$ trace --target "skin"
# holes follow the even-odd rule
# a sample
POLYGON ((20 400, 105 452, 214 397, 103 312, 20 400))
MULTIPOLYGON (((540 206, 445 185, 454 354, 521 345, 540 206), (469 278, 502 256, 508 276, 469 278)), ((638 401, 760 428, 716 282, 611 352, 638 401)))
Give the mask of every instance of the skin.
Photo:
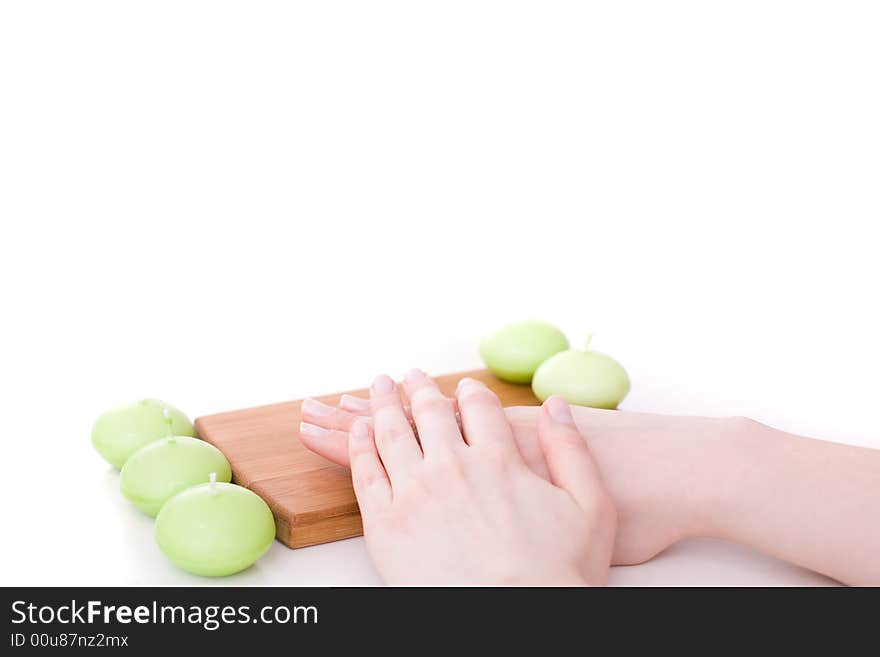
MULTIPOLYGON (((789 434, 745 418, 683 417, 572 407, 573 417, 601 473, 603 483, 617 511, 618 528, 612 554, 614 565, 643 563, 676 541, 693 536, 717 537, 741 543, 852 585, 880 585, 880 480, 880 450, 853 447, 789 434)), ((304 403, 302 441, 314 451, 335 462, 348 466, 349 431, 358 418, 370 421, 367 401, 346 396, 338 409, 311 401, 304 403)), ((543 479, 551 476, 538 434, 540 408, 513 407, 505 409, 521 457, 531 471, 543 479)))
POLYGON ((567 403, 559 397, 548 399, 536 417, 537 445, 545 460, 548 477, 539 476, 523 461, 509 421, 498 398, 482 383, 466 378, 459 383, 454 405, 422 371, 414 370, 405 377, 404 388, 411 405, 408 415, 395 384, 388 376, 378 376, 372 385, 368 417, 351 421, 347 453, 369 553, 384 582, 393 585, 603 585, 607 577, 616 526, 616 513, 588 448, 575 423, 567 403))

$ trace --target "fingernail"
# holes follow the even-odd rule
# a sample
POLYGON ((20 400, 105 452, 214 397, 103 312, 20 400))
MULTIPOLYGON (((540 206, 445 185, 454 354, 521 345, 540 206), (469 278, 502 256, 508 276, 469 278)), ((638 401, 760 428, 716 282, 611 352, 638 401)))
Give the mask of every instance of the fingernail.
POLYGON ((427 374, 423 371, 417 368, 409 369, 404 378, 408 383, 415 383, 420 382, 427 378, 427 374))
POLYGON ((307 398, 302 401, 301 407, 302 413, 317 417, 326 417, 332 415, 334 411, 333 407, 318 401, 310 398, 307 398))
POLYGON ((391 393, 394 389, 394 383, 391 378, 383 374, 376 377, 373 382, 372 387, 373 391, 378 394, 386 394, 391 393))
POLYGON ((563 424, 574 426, 575 424, 569 404, 560 396, 555 395, 545 400, 544 405, 552 419, 556 422, 563 424))
POLYGON ((368 422, 361 420, 355 422, 350 431, 350 436, 355 440, 363 440, 369 437, 368 422))
POLYGON ((370 410, 370 404, 369 400, 364 399, 350 395, 344 394, 340 400, 340 406, 345 410, 356 412, 362 412, 370 410))
POLYGON ((316 425, 304 422, 300 423, 300 433, 315 438, 323 438, 330 432, 328 430, 316 425))
POLYGON ((460 380, 457 385, 457 390, 467 386, 471 386, 475 385, 478 386, 482 386, 483 384, 476 380, 469 377, 465 377, 460 380))

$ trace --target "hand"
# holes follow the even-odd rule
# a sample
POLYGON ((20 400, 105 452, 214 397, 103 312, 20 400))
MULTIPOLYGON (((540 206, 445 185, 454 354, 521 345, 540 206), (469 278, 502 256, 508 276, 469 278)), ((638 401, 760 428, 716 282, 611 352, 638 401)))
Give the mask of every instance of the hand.
MULTIPOLYGON (((624 565, 644 562, 677 541, 690 536, 709 535, 717 504, 712 477, 713 452, 734 424, 729 418, 686 417, 594 409, 575 406, 571 410, 582 435, 588 437, 590 448, 617 511, 618 531, 612 558, 612 564, 624 565)), ((311 450, 340 465, 349 466, 349 431, 358 418, 369 418, 370 400, 344 395, 338 408, 307 399, 302 404, 301 440, 311 450)), ((538 435, 538 418, 542 412, 540 408, 531 406, 505 408, 521 458, 533 472, 549 481, 550 475, 538 435)))
MULTIPOLYGON (((618 531, 612 559, 613 564, 630 564, 643 562, 678 540, 691 536, 708 536, 738 542, 852 585, 876 585, 880 580, 880 524, 874 511, 880 504, 880 451, 791 435, 745 418, 683 417, 572 407, 573 417, 588 443, 618 514, 618 531)), ((348 428, 361 412, 365 401, 349 397, 341 400, 347 411, 306 400, 303 404, 303 419, 302 440, 311 449, 336 462, 347 465, 348 428)), ((523 459, 535 473, 546 473, 546 464, 538 441, 537 419, 542 411, 532 406, 505 409, 523 459)))
POLYGON ((616 525, 615 511, 585 442, 579 433, 567 404, 560 398, 550 398, 537 414, 537 433, 550 481, 540 477, 527 467, 517 448, 509 422, 497 397, 481 383, 464 378, 457 389, 460 426, 453 405, 425 374, 413 370, 404 382, 418 439, 406 415, 395 385, 387 376, 377 377, 371 389, 371 423, 362 418, 352 424, 349 452, 353 483, 360 507, 368 550, 383 579, 389 584, 480 585, 602 585, 606 580, 616 525))

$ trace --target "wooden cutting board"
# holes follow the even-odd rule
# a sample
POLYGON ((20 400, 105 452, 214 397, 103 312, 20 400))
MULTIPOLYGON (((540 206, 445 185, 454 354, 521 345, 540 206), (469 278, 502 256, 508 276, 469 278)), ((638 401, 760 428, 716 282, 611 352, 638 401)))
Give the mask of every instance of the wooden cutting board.
MULTIPOLYGON (((275 517, 277 539, 292 548, 307 546, 362 535, 362 525, 348 469, 332 463, 306 449, 299 440, 300 408, 301 400, 293 401, 200 417, 194 422, 198 435, 222 451, 231 464, 234 482, 250 489, 262 497, 270 507, 275 517)), ((512 384, 498 380, 487 369, 437 376, 436 381, 445 394, 452 395, 459 380, 466 376, 482 381, 495 391, 505 406, 538 404, 529 386, 512 384)), ((343 392, 314 397, 328 404, 336 405, 343 392)), ((368 397, 368 390, 362 389, 346 393, 364 397, 368 397)))

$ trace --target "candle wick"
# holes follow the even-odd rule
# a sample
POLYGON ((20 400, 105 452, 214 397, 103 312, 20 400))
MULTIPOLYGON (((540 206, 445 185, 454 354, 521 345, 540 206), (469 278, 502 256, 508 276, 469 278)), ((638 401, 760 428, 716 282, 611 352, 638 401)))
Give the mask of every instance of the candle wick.
POLYGON ((593 333, 589 333, 591 334, 588 334, 586 339, 584 343, 584 351, 588 350, 588 349, 593 337, 593 333))
POLYGON ((210 486, 211 494, 216 495, 217 493, 216 486, 217 476, 217 472, 212 472, 209 474, 210 486))

